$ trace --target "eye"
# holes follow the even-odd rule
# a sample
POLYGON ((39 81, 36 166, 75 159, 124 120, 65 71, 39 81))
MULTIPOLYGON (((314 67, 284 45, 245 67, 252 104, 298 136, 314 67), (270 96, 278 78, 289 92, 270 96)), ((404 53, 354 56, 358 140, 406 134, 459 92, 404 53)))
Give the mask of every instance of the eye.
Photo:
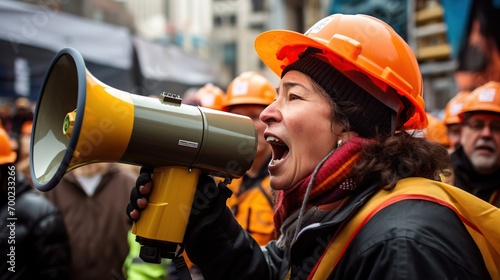
POLYGON ((298 100, 302 99, 301 97, 295 94, 289 94, 289 98, 288 96, 289 101, 298 100))
POLYGON ((469 122, 468 124, 470 128, 477 131, 480 130, 484 129, 485 124, 484 123, 484 122, 475 121, 473 122, 469 122))
POLYGON ((500 122, 498 121, 492 121, 490 124, 490 129, 494 132, 498 132, 496 133, 500 132, 500 122))

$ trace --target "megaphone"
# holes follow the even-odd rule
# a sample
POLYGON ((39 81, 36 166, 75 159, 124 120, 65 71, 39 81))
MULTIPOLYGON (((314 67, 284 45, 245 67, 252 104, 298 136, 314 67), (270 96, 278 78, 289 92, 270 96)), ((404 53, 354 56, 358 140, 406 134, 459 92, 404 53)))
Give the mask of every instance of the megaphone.
POLYGON ((132 228, 141 246, 141 258, 146 261, 159 263, 162 258, 174 258, 182 242, 193 202, 199 175, 203 173, 224 178, 228 181, 242 176, 250 167, 254 160, 257 147, 256 130, 250 118, 225 112, 183 104, 179 95, 161 92, 159 99, 132 94, 108 86, 92 76, 85 66, 84 60, 77 50, 65 47, 54 57, 45 76, 36 105, 30 147, 30 172, 35 187, 41 191, 51 191, 66 173, 83 165, 99 162, 114 162, 153 167, 155 186, 150 194, 148 207, 141 213, 141 218, 132 228))

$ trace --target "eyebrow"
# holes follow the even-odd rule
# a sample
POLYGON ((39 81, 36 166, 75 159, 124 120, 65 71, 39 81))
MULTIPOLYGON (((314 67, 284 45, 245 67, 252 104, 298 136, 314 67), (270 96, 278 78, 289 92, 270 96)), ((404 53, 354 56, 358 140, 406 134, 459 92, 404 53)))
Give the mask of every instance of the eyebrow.
MULTIPOLYGON (((306 88, 303 84, 294 82, 285 82, 282 84, 282 88, 284 89, 288 89, 295 86, 298 86, 303 88, 306 89, 306 88)), ((276 93, 278 94, 279 87, 277 88, 276 89, 276 93)))
POLYGON ((500 122, 500 118, 498 117, 492 116, 488 116, 490 117, 470 117, 466 120, 464 121, 476 121, 487 122, 500 122))

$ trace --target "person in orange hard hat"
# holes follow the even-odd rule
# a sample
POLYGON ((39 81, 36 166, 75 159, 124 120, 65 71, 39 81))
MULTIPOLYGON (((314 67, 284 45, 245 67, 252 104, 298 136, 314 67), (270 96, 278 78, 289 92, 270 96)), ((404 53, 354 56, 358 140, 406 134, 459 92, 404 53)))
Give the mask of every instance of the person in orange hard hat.
MULTIPOLYGON (((268 165, 271 186, 275 193, 274 220, 278 238, 261 247, 238 223, 225 203, 231 193, 221 185, 216 193, 206 193, 211 199, 206 209, 191 216, 184 238, 185 249, 191 259, 201 270, 205 279, 477 279, 499 278, 495 253, 482 252, 479 241, 482 236, 475 229, 484 234, 492 233, 491 245, 497 245, 500 228, 491 221, 500 217, 499 209, 457 188, 439 181, 439 175, 449 167, 449 153, 443 146, 409 133, 426 128, 428 123, 423 96, 423 81, 417 60, 411 48, 388 24, 371 16, 334 14, 320 20, 304 33, 284 30, 267 31, 256 37, 255 48, 262 61, 281 78, 274 101, 261 112, 260 118, 266 125, 263 136, 272 149, 272 158, 268 165), (487 212, 492 219, 485 223, 475 222, 479 215, 467 215, 471 209, 487 212), (491 232, 479 230, 490 225, 491 232)), ((154 186, 154 177, 138 185, 130 202, 136 206, 127 214, 134 219, 141 219, 141 210, 147 207, 147 195, 154 186)), ((198 191, 205 192, 206 185, 200 184, 198 191)))
POLYGON ((448 102, 445 107, 443 121, 445 125, 448 138, 450 142, 451 152, 460 144, 460 135, 461 127, 460 120, 458 115, 461 111, 466 100, 470 95, 470 91, 460 91, 452 98, 448 102))
MULTIPOLYGON (((450 151, 450 142, 448 138, 446 127, 443 121, 436 117, 430 113, 427 113, 428 125, 424 130, 424 137, 429 140, 441 145, 450 151)), ((453 178, 452 171, 450 165, 449 175, 445 175, 441 174, 441 181, 449 184, 453 184, 453 178)))
POLYGON ((219 87, 211 83, 204 84, 204 86, 197 90, 194 96, 197 101, 198 105, 202 107, 218 110, 222 110, 223 105, 224 101, 225 95, 224 91, 219 87))
POLYGON ((227 205, 233 212, 237 220, 243 228, 249 232, 259 245, 265 245, 274 238, 273 207, 272 190, 269 183, 269 175, 267 167, 271 159, 271 148, 266 142, 264 138, 265 123, 260 120, 259 116, 266 106, 272 103, 276 95, 276 89, 268 79, 256 72, 252 71, 242 73, 234 79, 229 85, 226 91, 226 98, 222 108, 225 111, 246 116, 252 119, 257 131, 258 142, 256 155, 253 164, 243 177, 233 180, 229 187, 233 192, 232 196, 227 200, 227 205))
POLYGON ((460 141, 460 146, 451 156, 452 163, 455 176, 454 185, 461 188, 500 208, 500 97, 500 83, 491 81, 477 88, 473 91, 459 114, 462 127, 460 141))
POLYGON ((425 130, 425 137, 430 140, 439 144, 448 149, 451 145, 447 135, 446 127, 443 121, 442 121, 436 117, 429 113, 427 113, 428 125, 426 129, 425 130))
POLYGON ((70 248, 66 228, 62 217, 58 209, 50 202, 33 189, 22 173, 17 170, 15 166, 17 155, 10 145, 10 137, 4 128, 0 125, 0 226, 0 252, 3 258, 0 267, 2 274, 2 279, 68 279, 71 261, 70 248))
POLYGON ((187 105, 198 106, 217 110, 221 110, 224 102, 225 94, 223 90, 217 86, 212 83, 207 83, 201 87, 196 89, 192 88, 186 91, 183 98, 182 103, 187 105))

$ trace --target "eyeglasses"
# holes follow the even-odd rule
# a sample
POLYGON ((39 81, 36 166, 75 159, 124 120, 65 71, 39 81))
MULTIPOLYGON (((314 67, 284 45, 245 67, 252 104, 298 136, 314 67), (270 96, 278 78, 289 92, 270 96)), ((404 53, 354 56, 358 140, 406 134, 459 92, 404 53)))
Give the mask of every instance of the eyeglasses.
POLYGON ((464 125, 468 126, 470 128, 474 131, 478 132, 484 130, 485 126, 488 126, 491 132, 494 133, 500 133, 500 121, 487 121, 487 122, 480 120, 469 120, 464 123, 464 125))

